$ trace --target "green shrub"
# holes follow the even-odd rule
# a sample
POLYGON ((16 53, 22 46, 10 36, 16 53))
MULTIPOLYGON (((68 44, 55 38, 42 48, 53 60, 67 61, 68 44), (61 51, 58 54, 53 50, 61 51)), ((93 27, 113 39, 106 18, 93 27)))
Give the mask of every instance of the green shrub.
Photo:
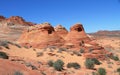
POLYGON ((23 73, 19 71, 17 71, 13 73, 15 74, 13 75, 23 75, 23 73))
POLYGON ((72 63, 68 63, 67 66, 67 68, 72 68, 73 66, 73 64, 72 63))
POLYGON ((94 64, 99 65, 102 63, 100 62, 99 61, 99 60, 95 58, 92 58, 92 61, 94 61, 94 64))
POLYGON ((120 75, 120 68, 118 68, 117 71, 119 74, 120 75))
POLYGON ((79 69, 81 66, 77 63, 68 63, 67 66, 67 68, 72 68, 73 67, 75 69, 79 69))
POLYGON ((37 67, 34 65, 30 63, 26 63, 24 64, 28 67, 31 67, 32 70, 37 70, 37 67))
POLYGON ((51 59, 50 61, 49 59, 48 64, 51 68, 52 67, 54 63, 51 59))
POLYGON ((7 59, 9 58, 7 54, 4 52, 0 52, 0 58, 7 59))
POLYGON ((116 61, 120 60, 119 59, 118 56, 116 56, 112 55, 110 58, 116 61))
POLYGON ((85 64, 86 68, 89 69, 93 69, 94 67, 94 61, 91 60, 93 59, 86 59, 85 64))
POLYGON ((98 70, 98 74, 101 75, 106 75, 106 70, 103 68, 99 68, 98 70))
POLYGON ((64 62, 62 60, 58 59, 58 60, 54 62, 53 66, 55 70, 60 71, 64 70, 63 69, 64 62))

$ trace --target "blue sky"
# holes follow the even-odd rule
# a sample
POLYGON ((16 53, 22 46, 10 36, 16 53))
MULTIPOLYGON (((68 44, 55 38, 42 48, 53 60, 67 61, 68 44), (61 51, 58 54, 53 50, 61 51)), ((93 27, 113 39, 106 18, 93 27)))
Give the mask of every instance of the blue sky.
POLYGON ((6 17, 15 16, 19 16, 23 17, 26 21, 31 21, 35 23, 38 23, 49 22, 54 26, 58 25, 56 24, 60 24, 62 25, 68 29, 74 24, 77 23, 82 23, 84 27, 86 32, 95 32, 99 30, 120 30, 120 0, 1 0, 0 3, 0 15, 2 15, 6 17))

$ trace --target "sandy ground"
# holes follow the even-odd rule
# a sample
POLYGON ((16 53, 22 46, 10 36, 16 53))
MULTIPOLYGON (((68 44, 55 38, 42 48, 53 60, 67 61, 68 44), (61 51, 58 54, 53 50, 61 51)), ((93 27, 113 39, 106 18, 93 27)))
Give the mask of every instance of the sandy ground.
MULTIPOLYGON (((64 61, 65 65, 64 64, 64 69, 67 69, 67 71, 73 72, 72 75, 77 75, 82 74, 87 75, 85 74, 92 75, 91 73, 96 70, 90 70, 86 69, 84 65, 85 59, 83 56, 71 55, 71 52, 63 51, 61 52, 63 53, 58 53, 58 51, 57 53, 58 49, 54 49, 50 50, 49 48, 45 49, 32 49, 34 48, 27 49, 23 47, 21 48, 19 48, 15 46, 9 45, 10 49, 3 48, 1 51, 3 51, 7 53, 10 57, 16 57, 14 56, 24 59, 26 62, 28 59, 33 61, 30 62, 36 61, 39 62, 37 61, 45 62, 45 63, 49 61, 50 60, 57 61, 55 60, 60 59, 64 61), (80 64, 81 65, 81 69, 76 70, 74 69, 68 69, 66 68, 66 64, 70 62, 76 62, 80 64), (43 55, 38 57, 37 58, 37 53, 43 53, 43 55), (48 55, 51 54, 53 55, 48 55)), ((108 62, 106 61, 100 61, 103 63, 100 65, 96 65, 95 68, 97 69, 101 67, 105 68, 107 71, 107 75, 118 75, 118 73, 116 71, 117 68, 120 67, 120 65, 115 64, 118 63, 112 60, 109 61, 113 64, 108 64, 108 62)), ((117 54, 120 58, 120 52, 117 52, 117 54)), ((4 66, 6 67, 10 65, 12 64, 8 64, 6 65, 4 66)), ((19 64, 18 65, 19 67, 19 64)))

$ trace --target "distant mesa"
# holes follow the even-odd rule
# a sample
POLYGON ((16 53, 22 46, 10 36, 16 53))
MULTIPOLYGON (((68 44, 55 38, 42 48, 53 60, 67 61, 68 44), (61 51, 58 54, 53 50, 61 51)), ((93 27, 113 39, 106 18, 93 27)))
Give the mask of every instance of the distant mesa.
POLYGON ((5 18, 4 16, 0 16, 0 22, 1 30, 3 30, 3 31, 7 29, 8 31, 15 30, 20 30, 22 33, 22 30, 26 29, 30 26, 36 25, 34 23, 30 22, 26 22, 22 17, 16 16, 12 16, 9 18, 5 18))
POLYGON ((2 21, 2 23, 12 24, 16 25, 15 24, 21 25, 32 26, 35 24, 31 22, 26 22, 22 17, 18 16, 12 16, 9 18, 5 18, 4 16, 0 16, 0 21, 2 21))
POLYGON ((3 17, 5 16, 0 16, 0 39, 5 40, 16 41, 24 30, 28 29, 28 27, 35 25, 34 23, 30 22, 26 22, 22 17, 16 16, 12 16, 9 18, 3 17))
POLYGON ((8 21, 6 22, 11 22, 17 24, 26 25, 30 26, 35 25, 31 22, 26 22, 22 17, 16 16, 12 16, 6 20, 8 21))

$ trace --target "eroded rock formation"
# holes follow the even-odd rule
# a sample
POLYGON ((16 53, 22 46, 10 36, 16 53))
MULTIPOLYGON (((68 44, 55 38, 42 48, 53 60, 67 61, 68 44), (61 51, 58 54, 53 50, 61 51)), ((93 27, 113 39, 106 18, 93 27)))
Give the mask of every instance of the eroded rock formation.
POLYGON ((26 22, 22 17, 16 16, 11 16, 11 17, 7 19, 6 18, 7 22, 16 24, 29 26, 35 25, 34 24, 30 22, 26 22))
POLYGON ((65 38, 68 33, 68 30, 67 32, 66 28, 61 25, 58 25, 54 28, 56 33, 63 38, 65 38))
POLYGON ((63 45, 64 43, 64 39, 58 35, 57 34, 52 26, 48 23, 44 23, 42 24, 36 25, 30 28, 28 29, 30 30, 25 31, 21 37, 20 37, 19 41, 22 45, 26 45, 31 46, 37 48, 43 48, 49 46, 55 46, 59 47, 63 45))
POLYGON ((36 26, 31 26, 28 30, 23 33, 18 41, 21 45, 35 48, 43 48, 51 46, 62 47, 66 48, 70 50, 80 51, 82 48, 84 51, 84 56, 87 58, 97 58, 104 59, 106 58, 105 55, 109 54, 104 48, 100 46, 91 39, 88 36, 85 32, 82 24, 77 24, 73 25, 70 29, 70 32, 68 32, 65 28, 60 25, 58 25, 58 26, 54 28, 48 23, 42 23, 44 24, 34 25, 36 26))
POLYGON ((90 37, 89 39, 85 32, 83 27, 82 24, 77 24, 73 25, 70 29, 70 31, 65 38, 66 42, 65 45, 69 46, 70 45, 74 48, 75 48, 79 49, 82 45, 83 43, 88 42, 90 41, 90 37))
POLYGON ((27 28, 34 25, 34 23, 28 22, 27 22, 21 17, 17 16, 13 16, 9 18, 5 18, 4 16, 0 16, 0 39, 4 40, 8 40, 13 41, 17 40, 22 32, 26 29, 29 29, 27 28))

